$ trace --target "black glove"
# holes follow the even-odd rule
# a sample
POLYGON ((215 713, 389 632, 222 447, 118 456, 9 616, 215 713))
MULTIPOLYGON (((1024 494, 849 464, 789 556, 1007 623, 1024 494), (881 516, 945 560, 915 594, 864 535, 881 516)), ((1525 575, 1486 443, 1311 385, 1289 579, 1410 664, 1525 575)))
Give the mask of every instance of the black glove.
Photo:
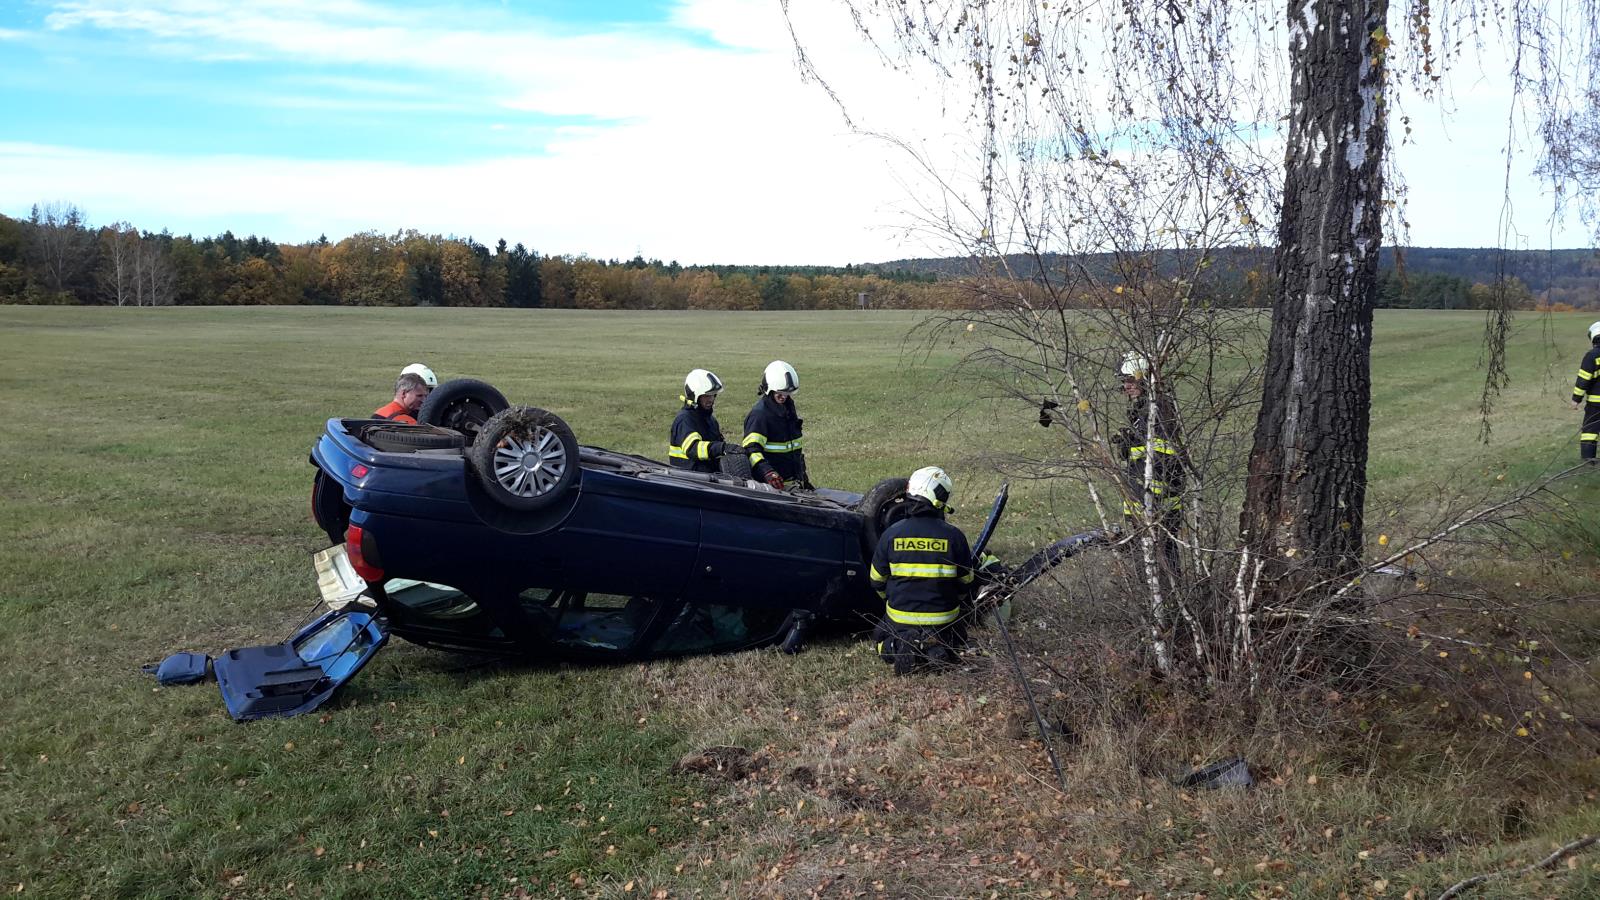
POLYGON ((1135 444, 1135 438, 1131 429, 1123 428, 1118 431, 1113 438, 1113 443, 1122 458, 1128 458, 1130 449, 1135 444))

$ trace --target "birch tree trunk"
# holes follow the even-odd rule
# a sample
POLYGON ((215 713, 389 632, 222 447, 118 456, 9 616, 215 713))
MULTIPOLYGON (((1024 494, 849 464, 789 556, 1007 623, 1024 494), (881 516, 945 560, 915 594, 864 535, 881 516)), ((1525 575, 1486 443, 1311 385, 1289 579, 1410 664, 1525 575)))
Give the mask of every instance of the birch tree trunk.
POLYGON ((1358 565, 1361 554, 1370 407, 1370 350, 1384 186, 1381 167, 1386 143, 1384 70, 1388 0, 1290 0, 1291 110, 1279 245, 1275 258, 1281 286, 1275 300, 1263 395, 1250 458, 1241 527, 1251 557, 1264 563, 1262 602, 1289 598, 1328 574, 1358 565))

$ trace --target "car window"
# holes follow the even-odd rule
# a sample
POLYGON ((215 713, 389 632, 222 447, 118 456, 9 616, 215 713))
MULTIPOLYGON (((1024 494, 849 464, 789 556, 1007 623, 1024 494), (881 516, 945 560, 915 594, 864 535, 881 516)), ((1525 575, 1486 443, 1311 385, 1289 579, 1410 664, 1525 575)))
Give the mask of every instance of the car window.
POLYGON ((380 636, 376 630, 366 627, 371 617, 364 613, 354 613, 333 618, 320 628, 296 641, 293 647, 296 653, 306 665, 319 667, 327 677, 336 680, 346 677, 380 636))
POLYGON ((627 651, 654 619, 661 604, 652 598, 608 594, 530 590, 519 597, 524 612, 553 643, 566 647, 596 651, 627 651))
POLYGON ((685 604, 651 647, 652 654, 662 656, 730 650, 775 640, 787 617, 790 610, 708 603, 685 604))
POLYGON ((383 586, 395 615, 407 622, 450 628, 459 632, 495 637, 502 637, 502 631, 476 602, 462 591, 447 585, 403 579, 391 579, 383 586))

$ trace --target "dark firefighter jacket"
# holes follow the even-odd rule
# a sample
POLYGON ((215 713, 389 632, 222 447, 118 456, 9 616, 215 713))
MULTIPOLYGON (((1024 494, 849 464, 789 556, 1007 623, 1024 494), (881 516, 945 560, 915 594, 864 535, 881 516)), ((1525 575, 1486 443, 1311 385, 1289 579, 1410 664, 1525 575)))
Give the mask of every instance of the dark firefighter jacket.
POLYGON ((891 621, 901 625, 940 627, 955 623, 970 595, 974 581, 973 564, 967 540, 961 530, 945 521, 943 516, 926 503, 913 501, 913 508, 908 515, 885 531, 878 542, 869 575, 874 587, 886 602, 885 615, 891 621))
POLYGON ((792 396, 786 404, 777 404, 768 393, 761 397, 747 416, 745 422, 745 436, 741 442, 748 453, 753 474, 756 480, 765 480, 767 470, 775 470, 786 484, 801 484, 805 483, 806 467, 803 451, 802 421, 798 416, 792 396))
POLYGON ((699 407, 686 405, 680 409, 672 424, 670 436, 669 463, 676 467, 685 467, 698 472, 719 472, 718 460, 724 453, 724 439, 718 422, 712 412, 699 407))
POLYGON ((417 424, 417 420, 410 414, 406 407, 398 402, 391 402, 376 410, 373 414, 375 418, 386 419, 405 424, 417 424))
POLYGON ((1591 440, 1600 439, 1600 434, 1594 434, 1598 424, 1594 421, 1600 411, 1600 343, 1595 343, 1584 356, 1584 360, 1578 364, 1578 381, 1573 381, 1573 400, 1580 400, 1584 406, 1584 432, 1578 436, 1578 440, 1591 440))
POLYGON ((1131 497, 1124 505, 1125 514, 1131 515, 1142 508, 1146 461, 1147 455, 1153 458, 1150 492, 1155 496, 1158 508, 1170 511, 1180 508, 1184 480, 1183 453, 1177 427, 1176 411, 1170 399, 1158 393, 1156 397, 1156 418, 1153 444, 1147 444, 1150 406, 1146 395, 1133 400, 1128 405, 1128 426, 1117 439, 1127 466, 1131 497))

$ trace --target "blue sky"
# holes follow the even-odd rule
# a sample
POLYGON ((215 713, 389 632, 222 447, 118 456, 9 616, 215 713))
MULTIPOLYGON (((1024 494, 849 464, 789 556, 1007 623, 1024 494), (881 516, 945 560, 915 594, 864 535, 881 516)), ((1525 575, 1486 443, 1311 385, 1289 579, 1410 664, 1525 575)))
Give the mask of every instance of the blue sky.
MULTIPOLYGON (((687 262, 843 264, 941 252, 916 235, 915 170, 882 144, 851 133, 821 89, 801 82, 777 0, 668 0, 398 3, 364 0, 0 0, 0 214, 25 215, 32 202, 74 201, 96 225, 124 219, 142 228, 204 234, 229 229, 290 241, 404 229, 523 243, 541 252, 627 258, 635 253, 687 262)), ((1427 245, 1493 245, 1503 168, 1504 110, 1471 106, 1494 91, 1468 91, 1450 131, 1449 166, 1437 165, 1446 127, 1417 115, 1415 146, 1398 150, 1410 179, 1412 241, 1427 245)), ((844 22, 809 31, 812 46, 852 90, 853 109, 878 128, 940 144, 944 123, 907 84, 886 75, 844 22)), ((1535 247, 1550 244, 1537 186, 1519 171, 1514 188, 1522 227, 1535 247)), ((1564 247, 1582 242, 1574 230, 1554 240, 1564 247)), ((808 11, 837 5, 805 0, 808 11)))
POLYGON ((776 2, 733 0, 388 3, 377 0, 12 0, 0 3, 0 94, 7 98, 0 124, 0 213, 22 216, 34 201, 76 202, 96 224, 125 219, 143 228, 204 233, 230 229, 290 241, 403 229, 524 243, 542 252, 624 257, 637 253, 692 262, 849 262, 895 255, 899 248, 882 237, 882 150, 865 153, 821 92, 800 82, 776 2), (766 229, 751 228, 754 201, 769 209, 810 208, 766 229))

